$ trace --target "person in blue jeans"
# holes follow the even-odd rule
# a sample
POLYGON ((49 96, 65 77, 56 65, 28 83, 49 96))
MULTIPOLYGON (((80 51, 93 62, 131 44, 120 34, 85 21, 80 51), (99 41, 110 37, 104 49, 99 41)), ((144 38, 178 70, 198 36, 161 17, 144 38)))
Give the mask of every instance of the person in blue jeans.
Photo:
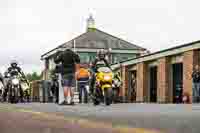
POLYGON ((82 64, 81 66, 80 64, 80 69, 78 70, 76 74, 76 78, 78 82, 79 98, 79 103, 82 103, 82 101, 83 103, 82 98, 84 94, 84 103, 88 103, 88 91, 89 91, 88 89, 89 85, 90 73, 88 68, 86 68, 88 67, 82 64))
POLYGON ((192 74, 193 84, 193 102, 197 102, 199 98, 200 94, 200 72, 199 67, 200 66, 196 65, 194 70, 192 74))

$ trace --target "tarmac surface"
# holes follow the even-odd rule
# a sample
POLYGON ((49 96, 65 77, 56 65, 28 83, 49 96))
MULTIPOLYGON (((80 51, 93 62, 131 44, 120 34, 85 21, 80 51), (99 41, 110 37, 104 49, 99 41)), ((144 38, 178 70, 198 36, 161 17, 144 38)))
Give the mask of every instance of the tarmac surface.
POLYGON ((61 106, 51 103, 38 103, 16 104, 4 104, 0 104, 0 133, 10 133, 14 131, 17 133, 80 133, 91 133, 89 132, 98 133, 98 132, 103 133, 155 133, 200 133, 200 127, 199 125, 200 121, 200 105, 196 104, 197 105, 156 104, 116 104, 109 106, 99 105, 101 106, 94 106, 91 104, 80 104, 73 106, 61 106))

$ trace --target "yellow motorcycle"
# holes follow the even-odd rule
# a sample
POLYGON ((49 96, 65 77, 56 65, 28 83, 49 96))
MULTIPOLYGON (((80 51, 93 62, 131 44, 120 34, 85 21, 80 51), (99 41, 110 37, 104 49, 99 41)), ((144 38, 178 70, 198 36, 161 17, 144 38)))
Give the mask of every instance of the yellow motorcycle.
POLYGON ((103 102, 107 105, 110 105, 112 102, 112 98, 113 94, 112 89, 113 73, 110 68, 106 67, 101 67, 97 69, 96 78, 96 86, 94 91, 95 99, 93 100, 94 104, 94 105, 98 105, 101 103, 99 102, 103 102))

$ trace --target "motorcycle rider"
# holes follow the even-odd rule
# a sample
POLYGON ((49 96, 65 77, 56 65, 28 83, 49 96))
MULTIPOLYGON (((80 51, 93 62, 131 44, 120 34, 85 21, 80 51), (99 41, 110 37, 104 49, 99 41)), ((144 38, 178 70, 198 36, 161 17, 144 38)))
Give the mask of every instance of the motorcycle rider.
POLYGON ((0 86, 1 84, 0 89, 0 97, 3 98, 1 97, 3 93, 3 89, 5 88, 4 85, 4 78, 2 74, 0 72, 0 82, 1 82, 0 86))
POLYGON ((76 68, 76 64, 78 64, 80 63, 80 59, 78 55, 69 48, 64 48, 65 49, 63 52, 63 48, 60 48, 57 53, 54 59, 54 62, 57 64, 61 63, 62 68, 61 71, 63 72, 61 72, 63 79, 64 83, 63 81, 64 92, 64 96, 66 99, 69 91, 72 98, 71 101, 71 104, 74 104, 73 98, 74 94, 75 80, 75 74, 76 68))
POLYGON ((4 86, 4 78, 2 74, 0 72, 0 83, 1 81, 4 86))
POLYGON ((93 94, 95 81, 96 81, 95 72, 96 74, 97 70, 100 66, 101 65, 103 65, 110 68, 110 66, 107 60, 106 59, 106 51, 103 49, 101 49, 97 51, 97 56, 93 63, 92 64, 92 69, 91 67, 92 73, 92 77, 90 86, 90 90, 91 96, 93 94))
MULTIPOLYGON (((26 79, 25 75, 21 69, 18 65, 17 61, 13 60, 10 64, 10 66, 7 70, 7 75, 4 76, 8 76, 8 73, 10 76, 11 77, 19 74, 25 79, 26 79)), ((7 82, 5 89, 4 94, 3 98, 4 96, 4 102, 6 100, 8 89, 10 85, 10 83, 8 80, 8 84, 7 82)), ((22 103, 23 101, 23 91, 21 87, 19 88, 20 90, 20 97, 22 103)), ((8 78, 10 77, 8 77, 6 77, 8 78)))

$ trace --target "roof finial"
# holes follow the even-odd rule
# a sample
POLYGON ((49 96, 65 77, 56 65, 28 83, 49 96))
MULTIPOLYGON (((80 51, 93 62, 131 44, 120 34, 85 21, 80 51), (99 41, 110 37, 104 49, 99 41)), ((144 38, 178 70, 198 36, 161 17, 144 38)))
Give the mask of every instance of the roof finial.
POLYGON ((87 31, 91 29, 95 29, 95 21, 91 12, 89 15, 89 18, 87 20, 87 31))

